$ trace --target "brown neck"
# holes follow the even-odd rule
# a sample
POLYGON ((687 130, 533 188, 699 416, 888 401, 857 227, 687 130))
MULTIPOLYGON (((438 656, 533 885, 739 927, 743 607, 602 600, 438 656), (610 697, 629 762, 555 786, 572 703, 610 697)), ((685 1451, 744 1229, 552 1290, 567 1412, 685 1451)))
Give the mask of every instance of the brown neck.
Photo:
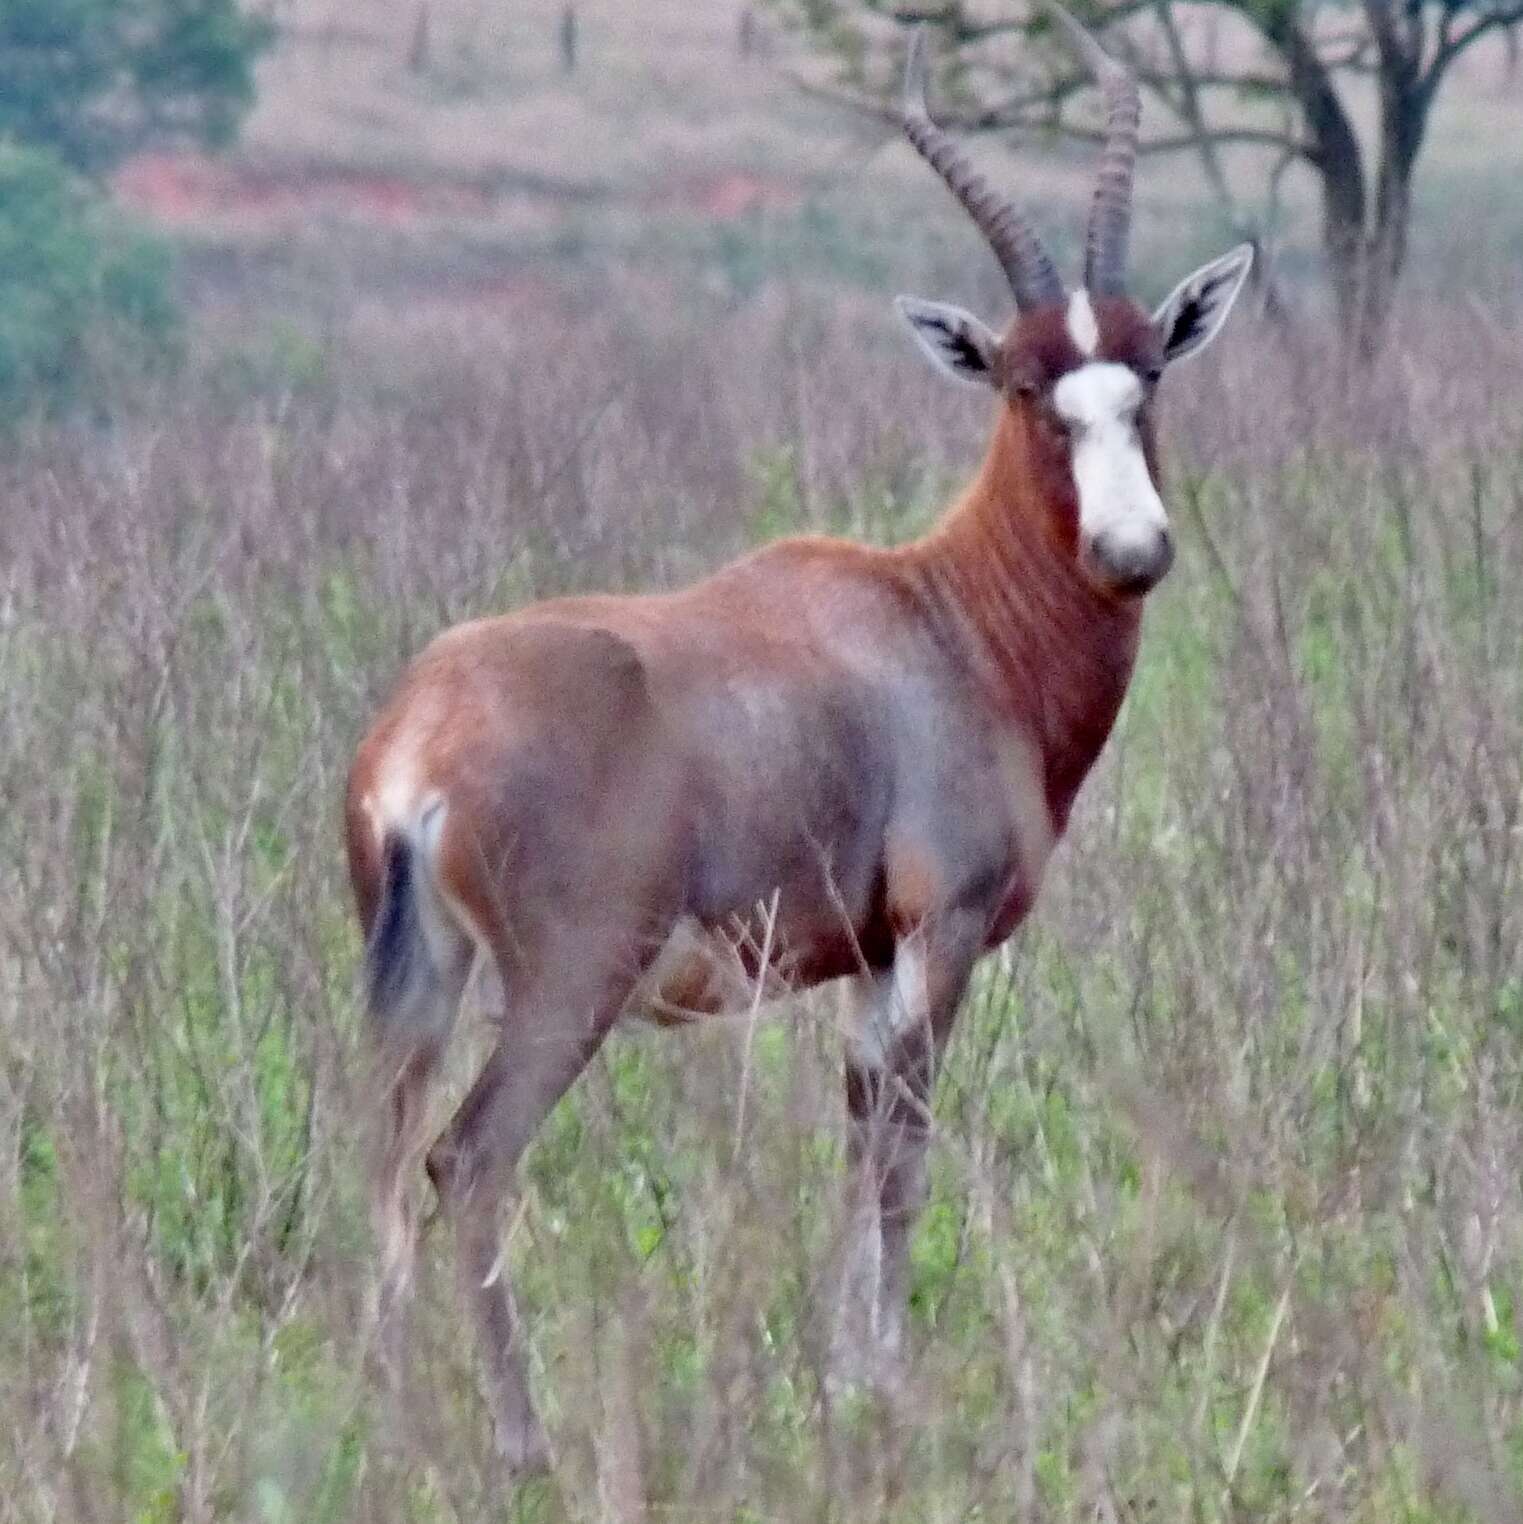
POLYGON ((1140 624, 1140 600, 1115 598, 1095 589, 1079 569, 1073 544, 1064 540, 1049 495, 1073 491, 1068 482, 1044 480, 1029 442, 1029 422, 1017 406, 1002 405, 991 444, 978 475, 932 533, 902 553, 916 574, 929 613, 944 638, 963 651, 994 707, 1007 719, 1024 723, 1043 751, 1049 807, 1059 830, 1065 825, 1074 796, 1108 736, 1131 678, 1140 624))

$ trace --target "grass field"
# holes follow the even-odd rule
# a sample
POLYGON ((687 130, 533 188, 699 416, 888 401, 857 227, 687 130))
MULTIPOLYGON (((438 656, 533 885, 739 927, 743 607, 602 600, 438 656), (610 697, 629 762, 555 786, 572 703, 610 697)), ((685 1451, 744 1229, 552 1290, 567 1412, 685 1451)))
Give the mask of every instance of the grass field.
MULTIPOLYGON (((586 5, 584 72, 555 78, 549 0, 511 10, 439 0, 428 70, 406 69, 415 5, 294 0, 246 144, 229 164, 141 163, 128 189, 175 226, 199 307, 185 368, 98 419, 31 426, 0 451, 0 1347, 0 1521, 611 1521, 1026 1521, 1512 1524, 1523 1519, 1523 531, 1522 310, 1516 272, 1518 114, 1480 58, 1434 141, 1413 303, 1379 372, 1353 387, 1313 332, 1290 348, 1240 313, 1210 355, 1164 383, 1178 565, 1151 607, 1138 679, 1027 927, 980 971, 938 1091, 933 1200, 916 1240, 910 1387, 899 1404, 832 1396, 822 1381, 845 1171, 835 997, 789 1002, 761 1027, 616 1035, 531 1151, 510 1250, 558 1464, 553 1479, 507 1490, 495 1466, 442 1232, 427 1240, 413 1384, 394 1402, 375 1381, 368 1329, 375 1259, 364 1195, 370 1116, 338 798, 352 745, 404 662, 444 623, 568 589, 670 587, 777 533, 828 528, 887 543, 923 529, 982 449, 988 404, 937 381, 893 327, 889 289, 995 303, 986 257, 900 150, 796 97, 774 68, 732 58, 733 7, 586 5)), ((1146 168, 1145 287, 1159 291, 1219 240, 1183 214, 1194 192, 1146 168)), ((1072 202, 1076 159, 1058 158, 1026 182, 1072 202)), ((479 1021, 453 1060, 456 1094, 484 1040, 479 1021)))
POLYGON ((282 400, 228 400, 215 377, 192 377, 112 438, 39 431, 5 461, 0 844, 12 868, 0 893, 0 1302, 3 1519, 1511 1519, 1520 1517, 1523 995, 1518 893, 1523 615, 1508 591, 1523 562, 1523 442, 1504 382, 1521 330, 1453 316, 1466 359, 1412 336, 1380 393, 1353 402, 1293 371, 1248 324, 1169 386, 1182 562, 1155 605, 1136 687, 1028 929, 982 972, 941 1085, 934 1202, 916 1244, 913 1383, 903 1409, 830 1401, 820 1379, 842 1137, 832 1001, 804 1002, 757 1033, 743 1138, 735 1130, 746 1030, 617 1037, 532 1153, 512 1250, 560 1459, 556 1479, 505 1495, 494 1472, 441 1238, 429 1243, 416 1385, 395 1407, 367 1371, 364 1073, 335 806, 349 746, 402 660, 444 621, 570 586, 664 585, 792 525, 894 538, 923 525, 980 435, 984 411, 832 312, 653 312, 641 288, 584 325, 355 327, 282 400))

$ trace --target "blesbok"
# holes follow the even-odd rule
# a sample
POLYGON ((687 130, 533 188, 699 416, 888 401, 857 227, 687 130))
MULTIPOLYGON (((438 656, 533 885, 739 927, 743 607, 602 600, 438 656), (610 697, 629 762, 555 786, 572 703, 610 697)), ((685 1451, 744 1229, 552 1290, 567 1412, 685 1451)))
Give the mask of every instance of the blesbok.
POLYGON ((1155 391, 1164 368, 1212 339, 1240 289, 1252 252, 1241 247, 1185 279, 1151 317, 1124 292, 1140 97, 1129 75, 1067 17, 1063 21, 1103 88, 1108 118, 1081 288, 1068 292, 1028 221, 981 180, 926 110, 924 42, 911 42, 903 128, 981 230, 1006 273, 1017 314, 1002 339, 960 308, 903 297, 898 305, 931 358, 955 377, 989 388, 998 401, 991 442, 974 481, 925 538, 890 550, 814 536, 775 543, 674 594, 566 598, 447 630, 416 660, 358 750, 347 790, 348 853, 366 944, 370 1008, 385 1067, 388 1147, 378 1172, 386 1316, 393 1319, 412 1272, 415 1233, 406 1178, 422 1155, 426 1091, 476 959, 499 973, 506 1007, 482 1072, 425 1160, 444 1215, 455 1224, 461 1292, 473 1310, 497 1445, 514 1467, 544 1463, 547 1441, 531 1404, 500 1239, 517 1160, 621 1014, 695 1020, 749 998, 749 980, 801 988, 848 978, 860 1014, 844 1065, 851 1159, 864 1206, 836 1351, 843 1364, 891 1373, 902 1337, 910 1230, 923 1197, 931 1080, 974 964, 1025 918, 1079 788, 1111 730, 1133 668, 1143 601, 1173 559, 1155 456, 1155 391))

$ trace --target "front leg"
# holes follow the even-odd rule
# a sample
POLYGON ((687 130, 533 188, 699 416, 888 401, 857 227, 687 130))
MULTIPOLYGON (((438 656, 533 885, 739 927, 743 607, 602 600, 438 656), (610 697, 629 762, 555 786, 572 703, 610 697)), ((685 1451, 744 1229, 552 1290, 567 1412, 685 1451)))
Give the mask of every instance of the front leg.
POLYGON ((893 1390, 900 1382, 910 1281, 910 1240, 927 1193, 926 1156, 931 1134, 931 1101, 936 1069, 983 938, 985 916, 956 911, 923 922, 897 942, 891 969, 859 976, 854 986, 855 1023, 846 1048, 845 1077, 852 1209, 840 1306, 831 1346, 830 1373, 837 1382, 866 1382, 893 1390))

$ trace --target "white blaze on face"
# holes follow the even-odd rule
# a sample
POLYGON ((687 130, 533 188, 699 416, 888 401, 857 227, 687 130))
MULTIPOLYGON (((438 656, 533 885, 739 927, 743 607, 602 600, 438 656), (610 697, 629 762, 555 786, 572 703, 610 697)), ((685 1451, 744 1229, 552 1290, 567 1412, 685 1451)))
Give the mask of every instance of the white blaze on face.
POLYGON ((1098 324, 1088 292, 1081 288, 1071 294, 1067 310, 1067 325, 1070 335, 1081 354, 1088 358, 1093 357, 1098 347, 1099 339, 1098 324))
MULTIPOLYGON (((1053 406, 1071 429, 1073 473, 1078 496, 1081 541, 1092 550, 1103 535, 1106 547, 1121 557, 1155 547, 1168 526, 1164 507, 1147 467, 1137 425, 1137 414, 1144 398, 1143 382, 1127 365, 1092 361, 1061 377, 1053 391, 1053 406)), ((1074 312, 1070 312, 1070 326, 1076 326, 1074 312)))

